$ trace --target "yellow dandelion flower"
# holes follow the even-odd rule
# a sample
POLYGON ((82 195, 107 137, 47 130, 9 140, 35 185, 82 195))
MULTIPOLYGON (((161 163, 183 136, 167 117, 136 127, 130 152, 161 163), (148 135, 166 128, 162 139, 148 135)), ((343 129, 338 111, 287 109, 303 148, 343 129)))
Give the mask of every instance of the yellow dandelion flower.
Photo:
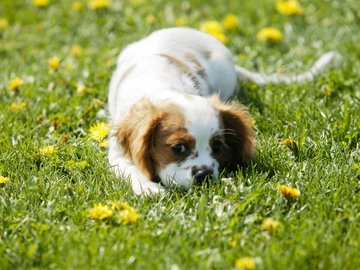
POLYGON ((176 18, 174 22, 176 26, 184 26, 188 24, 188 19, 185 17, 178 17, 180 18, 176 18))
POLYGON ((270 232, 276 230, 280 225, 280 221, 277 220, 270 217, 269 218, 265 218, 262 222, 261 227, 262 230, 265 230, 270 232))
POLYGON ((297 156, 299 155, 299 149, 297 145, 296 141, 290 138, 283 140, 284 145, 286 145, 292 152, 293 150, 294 155, 297 156))
POLYGON ((90 127, 89 132, 90 132, 89 136, 94 140, 100 142, 105 138, 106 138, 109 133, 110 129, 108 125, 106 123, 102 122, 98 123, 97 123, 90 127))
POLYGON ((83 57, 83 48, 79 45, 76 44, 72 46, 70 50, 70 55, 71 55, 75 57, 79 58, 83 57))
POLYGON ((292 138, 287 138, 289 139, 285 139, 283 142, 285 146, 286 145, 289 149, 293 150, 293 149, 297 148, 297 144, 296 144, 295 140, 291 139, 292 138))
POLYGON ((55 70, 59 67, 60 63, 61 62, 59 57, 55 56, 54 56, 49 59, 48 60, 48 65, 51 70, 55 70))
POLYGON ((235 267, 239 269, 250 270, 255 269, 256 265, 256 263, 254 259, 250 257, 241 257, 243 258, 238 258, 235 263, 235 267))
POLYGON ((21 78, 17 77, 16 77, 12 79, 8 82, 8 89, 12 90, 16 90, 20 88, 23 84, 24 82, 21 78))
POLYGON ((136 223, 138 220, 140 216, 137 210, 132 207, 126 202, 112 201, 110 203, 113 210, 117 211, 116 217, 118 222, 124 224, 132 223, 136 223))
POLYGON ((89 8, 92 9, 96 10, 97 9, 104 9, 109 7, 111 3, 110 0, 89 0, 88 3, 89 8))
POLYGON ((156 21, 156 17, 153 15, 148 15, 145 19, 145 21, 147 25, 151 25, 155 23, 156 21))
POLYGON ((209 34, 213 36, 221 42, 224 43, 228 42, 227 41, 227 39, 223 31, 223 28, 221 24, 217 21, 213 20, 203 22, 200 26, 200 30, 209 34))
POLYGON ((56 149, 55 146, 46 146, 44 147, 43 147, 39 149, 39 153, 44 156, 52 156, 56 153, 56 149))
POLYGON ((136 223, 138 220, 140 216, 137 211, 133 208, 132 207, 129 209, 125 209, 121 210, 117 213, 116 217, 119 223, 126 224, 132 223, 136 223))
POLYGON ((278 0, 276 3, 276 9, 279 13, 289 16, 303 15, 303 12, 302 8, 300 4, 297 0, 278 0))
POLYGON ((0 176, 0 185, 4 185, 10 181, 10 178, 8 177, 0 176))
POLYGON ((235 247, 237 246, 237 240, 233 239, 235 240, 231 240, 229 244, 230 246, 234 248, 235 247))
POLYGON ((300 190, 295 188, 280 184, 278 186, 279 193, 280 192, 286 197, 295 198, 300 196, 300 190))
POLYGON ((129 203, 125 202, 115 201, 111 201, 110 203, 113 209, 118 210, 130 210, 130 211, 134 209, 131 207, 129 203))
POLYGON ((38 122, 42 122, 40 121, 44 120, 45 117, 41 114, 40 114, 36 116, 36 121, 38 122))
POLYGON ((129 203, 125 202, 119 202, 119 210, 126 210, 131 211, 136 210, 132 207, 131 207, 129 203))
POLYGON ((230 14, 226 15, 223 21, 223 22, 225 29, 230 30, 235 29, 238 25, 238 17, 234 14, 230 14))
POLYGON ((9 25, 9 21, 5 18, 0 18, 0 30, 2 30, 6 29, 9 25))
POLYGON ((331 95, 332 97, 335 92, 333 88, 329 85, 326 85, 322 87, 323 89, 323 91, 325 95, 330 97, 331 95))
POLYGON ((39 7, 45 7, 49 5, 50 3, 50 1, 48 0, 32 0, 32 5, 39 7))
POLYGON ((92 219, 97 220, 103 220, 108 218, 112 216, 113 215, 113 211, 109 206, 98 203, 100 204, 95 204, 94 207, 89 210, 90 216, 92 219))
POLYGON ((218 32, 223 32, 223 29, 221 24, 217 21, 213 20, 203 22, 200 26, 200 30, 207 33, 218 32))
POLYGON ((211 34, 213 36, 221 42, 224 43, 226 43, 228 40, 224 33, 219 32, 215 32, 211 34))
POLYGON ((266 28, 261 29, 257 34, 256 36, 258 40, 272 42, 280 42, 282 39, 283 38, 282 34, 278 29, 270 27, 266 27, 266 28))
POLYGON ((10 110, 15 113, 16 113, 20 112, 24 110, 26 106, 26 103, 24 102, 14 102, 10 104, 10 110))
POLYGON ((79 1, 76 1, 72 3, 72 9, 76 11, 80 11, 83 10, 84 6, 83 3, 79 1))
POLYGON ((106 140, 104 140, 100 142, 99 145, 101 148, 107 149, 108 147, 108 141, 106 140))
POLYGON ((118 201, 111 201, 110 204, 112 208, 112 209, 117 210, 121 209, 120 208, 120 202, 118 201))

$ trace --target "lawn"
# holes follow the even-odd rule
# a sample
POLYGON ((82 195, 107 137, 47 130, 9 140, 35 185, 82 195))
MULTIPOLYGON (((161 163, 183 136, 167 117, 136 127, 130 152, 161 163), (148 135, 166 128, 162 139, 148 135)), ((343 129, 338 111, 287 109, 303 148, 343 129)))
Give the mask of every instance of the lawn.
POLYGON ((294 16, 284 15, 276 9, 275 0, 218 1, 113 0, 107 7, 93 6, 107 1, 61 1, 1 0, 0 15, 0 269, 325 269, 360 269, 360 39, 360 4, 358 0, 301 0, 302 13, 294 16), (257 140, 257 157, 248 167, 233 175, 224 174, 217 184, 192 191, 170 190, 159 196, 138 198, 125 180, 116 178, 109 168, 104 132, 95 128, 106 122, 107 89, 117 56, 123 47, 156 29, 178 25, 185 25, 199 29, 211 19, 218 23, 223 40, 234 54, 237 63, 249 69, 266 73, 305 71, 324 52, 337 49, 343 56, 342 63, 325 71, 313 81, 302 85, 270 85, 261 87, 247 81, 239 82, 240 90, 232 101, 245 103, 253 117, 257 140), (279 40, 272 42, 258 40, 257 33, 265 27, 275 27, 283 34, 279 40), (282 194, 279 185, 296 188, 289 194, 282 194))

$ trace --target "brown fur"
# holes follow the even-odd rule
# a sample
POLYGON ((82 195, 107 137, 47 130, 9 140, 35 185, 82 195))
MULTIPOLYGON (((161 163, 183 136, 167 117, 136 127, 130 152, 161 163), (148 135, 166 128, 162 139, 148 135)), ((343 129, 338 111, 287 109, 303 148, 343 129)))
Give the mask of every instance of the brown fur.
MULTIPOLYGON (((180 109, 177 105, 170 103, 159 104, 155 105, 145 98, 132 108, 129 113, 121 122, 116 132, 116 136, 119 144, 122 148, 125 156, 131 159, 146 175, 152 181, 156 181, 157 177, 157 172, 170 163, 182 161, 193 152, 196 142, 192 135, 188 133, 185 127, 185 120, 180 109), (170 147, 183 142, 187 147, 187 152, 183 154, 177 154, 172 151, 170 147)), ((214 96, 209 98, 210 102, 219 112, 224 131, 212 137, 209 143, 210 147, 213 141, 218 140, 222 141, 224 145, 222 153, 213 156, 219 161, 221 168, 226 168, 230 170, 236 170, 238 165, 245 165, 254 155, 254 133, 250 123, 250 118, 249 114, 243 106, 239 104, 235 104, 227 105, 221 102, 218 97, 214 96)))
POLYGON ((189 78, 194 84, 195 89, 196 88, 199 87, 199 83, 197 78, 193 73, 191 69, 187 64, 180 60, 175 57, 168 54, 160 54, 160 56, 165 58, 173 65, 183 74, 189 78))
POLYGON ((192 153, 195 147, 196 142, 194 138, 190 135, 184 126, 184 120, 181 114, 172 114, 165 118, 157 128, 156 133, 155 140, 153 144, 152 155, 158 169, 161 169, 170 163, 177 163, 183 161, 188 155, 192 153), (179 143, 184 143, 187 147, 187 151, 182 154, 176 154, 169 148, 179 143))
POLYGON ((233 171, 237 170, 237 166, 243 166, 255 156, 255 143, 254 132, 251 126, 251 118, 248 112, 242 104, 224 104, 216 95, 209 98, 210 102, 219 112, 224 131, 225 143, 225 147, 220 159, 220 167, 233 171))
POLYGON ((155 169, 152 164, 151 158, 148 154, 150 149, 149 141, 153 140, 150 131, 155 128, 162 116, 161 114, 155 114, 156 110, 155 106, 146 100, 144 99, 133 107, 125 118, 121 122, 116 130, 116 135, 118 143, 122 148, 125 156, 129 157, 133 161, 135 165, 141 168, 145 172, 149 178, 154 178, 155 173, 155 169))
POLYGON ((189 145, 189 152, 195 147, 195 141, 184 127, 184 118, 179 109, 176 105, 168 103, 160 105, 154 105, 145 98, 131 109, 129 114, 121 122, 117 130, 116 134, 118 142, 124 151, 124 155, 130 158, 147 176, 152 181, 156 181, 157 172, 166 165, 172 162, 179 162, 184 159, 187 155, 177 155, 171 151, 170 146, 181 142, 189 145))
POLYGON ((207 75, 204 67, 198 60, 196 57, 196 55, 192 53, 186 53, 184 57, 186 57, 184 58, 195 66, 196 74, 203 78, 205 80, 207 79, 207 75))

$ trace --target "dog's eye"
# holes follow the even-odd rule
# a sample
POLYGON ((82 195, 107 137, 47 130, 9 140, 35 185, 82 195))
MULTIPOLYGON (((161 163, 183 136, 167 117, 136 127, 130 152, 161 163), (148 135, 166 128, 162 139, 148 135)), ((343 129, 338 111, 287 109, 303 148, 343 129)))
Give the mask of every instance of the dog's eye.
POLYGON ((222 151, 224 146, 222 142, 223 141, 217 140, 215 140, 212 144, 212 152, 215 154, 220 154, 222 151))
POLYGON ((179 154, 184 154, 187 150, 187 146, 183 143, 180 143, 176 144, 170 147, 170 148, 174 153, 179 154))

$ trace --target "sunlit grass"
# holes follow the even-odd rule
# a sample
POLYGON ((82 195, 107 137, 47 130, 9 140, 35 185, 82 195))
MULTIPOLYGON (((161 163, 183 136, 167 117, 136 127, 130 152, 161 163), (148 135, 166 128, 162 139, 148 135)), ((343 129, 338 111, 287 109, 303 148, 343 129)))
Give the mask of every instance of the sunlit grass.
POLYGON ((295 2, 279 11, 275 0, 249 1, 165 1, 161 0, 85 1, 3 1, 0 6, 0 252, 0 269, 232 269, 236 267, 247 269, 356 269, 360 267, 360 224, 359 182, 360 178, 360 92, 359 81, 360 59, 359 4, 357 0, 337 1, 300 1, 301 12, 294 10, 295 2), (233 53, 237 63, 249 69, 269 73, 277 71, 291 73, 306 70, 323 52, 336 49, 345 57, 342 65, 327 70, 312 82, 302 85, 272 85, 260 87, 246 81, 240 83, 240 91, 233 98, 247 105, 255 121, 258 149, 258 156, 251 165, 234 175, 224 175, 223 179, 209 188, 200 188, 189 192, 174 190, 153 198, 134 196, 127 182, 113 176, 106 158, 107 120, 101 112, 106 109, 108 84, 119 52, 129 43, 159 28, 182 25, 198 28, 212 20, 219 27, 215 34, 221 36, 233 53), (279 29, 283 37, 276 43, 258 41, 256 34, 267 26, 279 29))

